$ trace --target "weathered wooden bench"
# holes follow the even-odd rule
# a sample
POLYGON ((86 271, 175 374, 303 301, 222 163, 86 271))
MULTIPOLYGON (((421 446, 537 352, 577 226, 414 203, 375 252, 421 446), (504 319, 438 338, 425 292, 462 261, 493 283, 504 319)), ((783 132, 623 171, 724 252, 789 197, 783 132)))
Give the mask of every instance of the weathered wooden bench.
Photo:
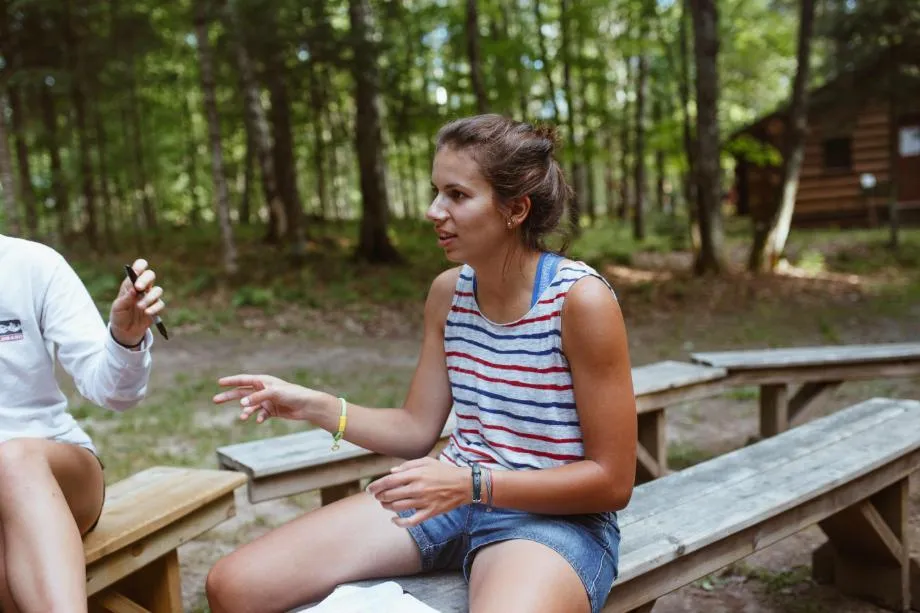
POLYGON ((166 467, 154 467, 138 473, 109 487, 102 515, 96 528, 84 538, 87 586, 90 611, 107 611, 113 613, 182 613, 182 605, 177 548, 231 517, 235 514, 234 490, 246 482, 244 475, 212 470, 166 467))
MULTIPOLYGON (((911 599, 920 600, 920 566, 910 555, 907 508, 909 476, 920 468, 920 401, 872 399, 757 443, 636 487, 629 507, 619 514, 622 539, 619 577, 603 609, 607 613, 648 613, 658 598, 817 523, 830 539, 814 553, 813 564, 816 577, 833 582, 845 593, 875 602, 895 611, 909 611, 911 599)), ((468 611, 467 586, 457 571, 393 579, 412 595, 443 613, 456 613, 468 611)), ((381 579, 357 584, 366 585, 386 580, 381 579)))
POLYGON ((760 385, 760 433, 763 438, 788 429, 794 422, 801 422, 820 401, 845 381, 920 376, 920 343, 891 343, 889 344, 827 346, 695 353, 690 355, 694 362, 726 370, 727 376, 723 383, 727 386, 760 385), (794 394, 789 395, 793 384, 798 386, 794 394))
POLYGON ((727 389, 724 384, 726 372, 723 368, 673 361, 663 361, 631 369, 638 416, 637 481, 642 482, 660 477, 668 473, 665 411, 667 407, 690 401, 713 397, 722 393, 727 389))
MULTIPOLYGON (((218 467, 224 470, 240 471, 248 477, 247 491, 250 502, 255 503, 319 489, 323 505, 359 492, 361 479, 383 475, 402 460, 377 454, 343 440, 338 451, 331 451, 332 436, 324 430, 316 429, 292 434, 240 443, 217 448, 218 467)), ((432 454, 439 452, 446 443, 455 423, 453 419, 449 419, 432 454)))
MULTIPOLYGON (((379 476, 400 460, 379 455, 345 442, 337 452, 330 451, 330 435, 321 429, 304 432, 225 446, 217 449, 217 460, 219 468, 243 472, 249 477, 248 488, 249 500, 254 503, 317 489, 321 491, 321 503, 326 504, 359 491, 359 479, 379 476)), ((637 404, 639 435, 637 474, 640 481, 657 478, 667 472, 667 452, 664 411, 667 406, 720 394, 726 389, 721 381, 727 376, 724 369, 673 361, 665 361, 632 369, 632 375, 637 404)), ((435 450, 439 451, 447 441, 455 423, 450 419, 435 450)))

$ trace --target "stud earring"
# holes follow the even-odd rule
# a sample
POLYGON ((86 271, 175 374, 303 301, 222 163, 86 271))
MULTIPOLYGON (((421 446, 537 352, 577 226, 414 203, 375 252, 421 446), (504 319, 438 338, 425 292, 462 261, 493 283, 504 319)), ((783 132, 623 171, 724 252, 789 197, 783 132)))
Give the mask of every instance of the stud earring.
POLYGON ((513 225, 513 223, 511 219, 508 219, 507 221, 507 225, 508 229, 512 229, 513 225))

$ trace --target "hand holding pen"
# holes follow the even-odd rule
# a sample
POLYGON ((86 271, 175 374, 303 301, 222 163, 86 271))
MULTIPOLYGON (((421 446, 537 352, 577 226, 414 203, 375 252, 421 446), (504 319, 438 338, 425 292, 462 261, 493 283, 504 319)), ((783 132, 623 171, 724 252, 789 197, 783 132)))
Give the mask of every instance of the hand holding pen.
POLYGON ((166 306, 162 299, 163 289, 153 284, 156 279, 154 271, 148 268, 148 263, 142 259, 137 259, 132 266, 124 266, 127 277, 122 283, 117 298, 113 301, 109 320, 113 337, 121 345, 130 348, 139 347, 150 325, 155 323, 162 336, 168 340, 166 329, 158 315, 166 306))

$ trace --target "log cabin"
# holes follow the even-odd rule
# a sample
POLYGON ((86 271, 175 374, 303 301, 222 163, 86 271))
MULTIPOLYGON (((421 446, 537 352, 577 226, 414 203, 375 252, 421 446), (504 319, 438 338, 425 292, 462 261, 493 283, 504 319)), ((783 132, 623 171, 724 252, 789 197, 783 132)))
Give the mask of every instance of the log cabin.
MULTIPOLYGON (((877 65, 873 68, 843 75, 811 93, 808 114, 808 132, 793 221, 796 226, 857 226, 870 227, 887 222, 892 165, 897 185, 899 219, 904 222, 920 222, 920 74, 902 70, 898 79, 898 94, 894 106, 879 83, 887 82, 885 68, 877 65)), ((730 136, 727 148, 735 158, 734 197, 739 215, 750 215, 755 222, 768 219, 775 205, 782 178, 780 151, 786 128, 787 106, 761 118, 730 136)))

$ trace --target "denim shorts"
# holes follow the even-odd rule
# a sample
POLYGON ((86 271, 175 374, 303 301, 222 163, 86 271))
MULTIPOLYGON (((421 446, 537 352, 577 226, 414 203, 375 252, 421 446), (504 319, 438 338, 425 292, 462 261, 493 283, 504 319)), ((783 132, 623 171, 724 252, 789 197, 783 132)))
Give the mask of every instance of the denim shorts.
MULTIPOLYGON (((593 613, 598 613, 604 605, 618 572, 618 555, 620 534, 615 513, 575 515, 544 515, 497 508, 488 513, 485 506, 470 504, 434 517, 408 529, 420 549, 423 572, 438 570, 461 570, 468 582, 475 554, 485 546, 506 540, 527 540, 537 542, 549 547, 561 555, 574 569, 585 587, 593 613)), ((413 510, 398 513, 402 517, 410 517, 413 510)))

